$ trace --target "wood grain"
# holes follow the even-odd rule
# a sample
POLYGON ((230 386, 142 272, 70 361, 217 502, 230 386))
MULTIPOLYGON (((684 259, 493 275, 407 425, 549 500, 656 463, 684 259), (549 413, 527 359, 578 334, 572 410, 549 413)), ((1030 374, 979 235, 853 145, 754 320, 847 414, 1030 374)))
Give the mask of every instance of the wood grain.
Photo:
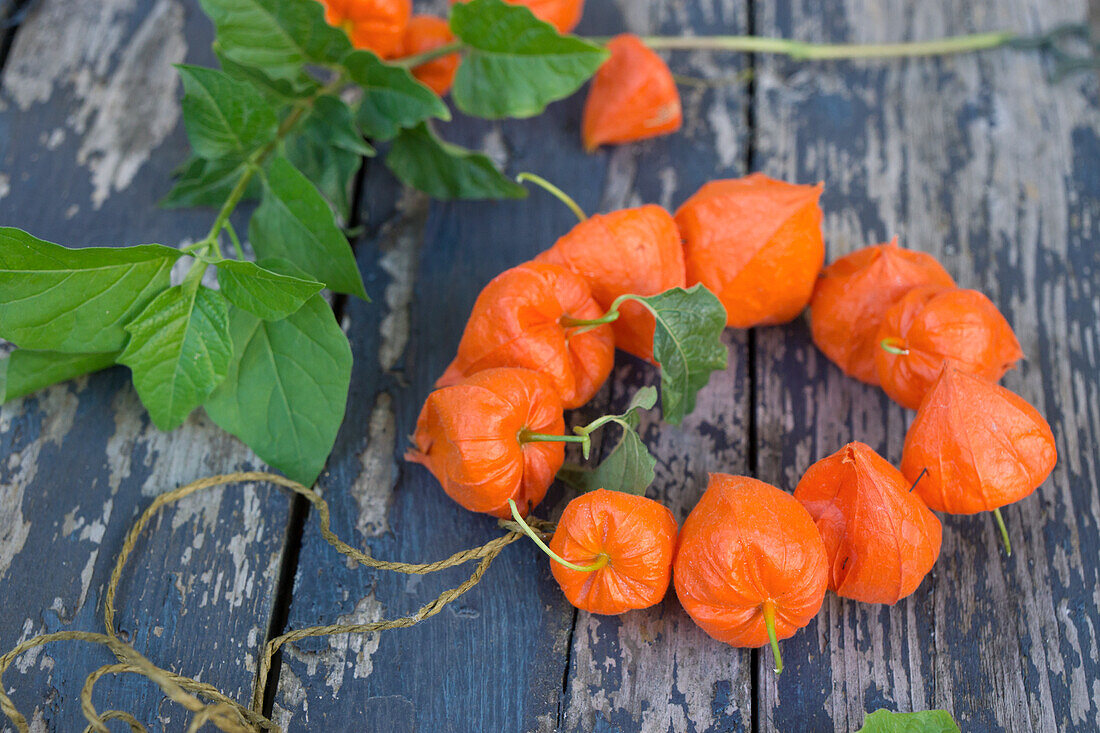
MULTIPOLYGON (((944 517, 944 542, 939 564, 915 595, 892 608, 864 606, 830 597, 816 622, 783 646, 789 667, 777 681, 762 654, 758 695, 762 730, 854 730, 866 710, 882 707, 907 711, 939 706, 953 711, 964 731, 1096 730, 1100 723, 1096 596, 1098 564, 1096 448, 1098 444, 1096 247, 1100 183, 1084 163, 1098 153, 1097 79, 1089 73, 1053 85, 1040 55, 1007 50, 950 59, 802 66, 780 59, 762 58, 757 67, 755 168, 788 180, 826 181, 825 226, 830 258, 897 234, 904 246, 937 254, 962 285, 988 293, 1013 323, 1030 359, 1004 382, 1042 410, 1054 428, 1062 461, 1039 492, 1005 512, 1016 547, 1011 559, 1003 555, 990 517, 944 517)), ((897 462, 910 414, 891 404, 879 391, 845 378, 811 345, 806 324, 758 332, 760 476, 790 490, 808 465, 851 440, 862 440, 897 462)), ((810 40, 871 42, 932 38, 948 34, 1009 28, 1030 33, 1086 18, 1084 1, 993 3, 838 0, 824 3, 785 2, 758 7, 758 32, 810 40)))
MULTIPOLYGON (((173 62, 212 63, 211 28, 193 0, 67 2, 44 0, 34 5, 17 34, 0 84, 0 221, 70 246, 119 245, 153 241, 173 245, 200 237, 208 228, 214 212, 199 210, 167 212, 155 203, 171 186, 170 171, 186 157, 173 62)), ((125 532, 154 495, 206 475, 261 467, 249 450, 197 413, 173 434, 160 433, 151 425, 122 368, 54 387, 0 408, 0 645, 3 649, 40 632, 74 629, 102 631, 102 592, 125 532)), ((242 699, 250 696, 255 655, 266 635, 288 517, 288 499, 269 486, 234 486, 197 495, 164 512, 141 539, 120 588, 117 619, 124 636, 154 661, 211 683, 242 699)), ((50 646, 22 657, 4 678, 4 685, 39 730, 78 730, 84 727, 78 698, 85 674, 114 658, 84 644, 50 646)), ((97 689, 96 705, 130 710, 155 730, 182 730, 189 718, 146 682, 127 678, 103 680, 97 689)))

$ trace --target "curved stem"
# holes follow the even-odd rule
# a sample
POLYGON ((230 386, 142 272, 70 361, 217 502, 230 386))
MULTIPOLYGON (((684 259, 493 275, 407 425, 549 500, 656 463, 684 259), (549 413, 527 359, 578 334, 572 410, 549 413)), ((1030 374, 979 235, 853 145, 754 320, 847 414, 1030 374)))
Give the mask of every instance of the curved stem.
POLYGON ((618 319, 620 315, 619 310, 611 310, 599 318, 593 319, 578 319, 567 316, 564 316, 559 319, 559 323, 565 328, 584 328, 589 329, 602 325, 610 323, 618 319))
POLYGON ((229 219, 227 219, 225 225, 225 229, 230 239, 237 257, 240 260, 246 260, 241 243, 233 225, 229 219))
POLYGON ((880 347, 889 353, 896 355, 907 355, 910 353, 908 349, 895 345, 900 339, 893 337, 888 337, 880 340, 880 347))
POLYGON ((528 172, 522 172, 515 177, 518 183, 532 182, 553 195, 568 207, 581 222, 586 221, 588 217, 581 207, 569 196, 561 189, 544 178, 536 174, 528 172))
POLYGON ((993 514, 999 529, 1006 555, 1010 557, 1012 553, 1010 538, 1007 529, 1003 516, 999 508, 993 510, 993 514))
POLYGON ((540 547, 551 559, 565 567, 578 572, 593 572, 606 566, 609 561, 609 556, 602 552, 593 564, 586 566, 577 565, 561 557, 549 548, 535 533, 520 514, 514 500, 509 498, 508 502, 514 519, 522 531, 540 547))
POLYGON ((774 670, 776 674, 782 673, 783 667, 783 663, 775 628, 775 619, 776 609, 773 601, 770 599, 764 602, 762 610, 766 628, 773 653, 775 664, 774 670))
POLYGON ((456 41, 452 42, 424 52, 389 61, 390 65, 408 69, 411 69, 441 57, 461 51, 465 48, 465 44, 461 41, 456 41))
MULTIPOLYGON (((897 58, 921 56, 936 56, 972 52, 996 48, 1018 38, 1017 34, 1010 32, 991 32, 956 36, 929 41, 876 44, 850 44, 810 43, 788 39, 752 36, 665 37, 659 36, 641 37, 642 42, 654 50, 703 50, 779 54, 801 61, 835 59, 878 58, 897 58)), ((600 42, 607 39, 588 39, 600 42)))

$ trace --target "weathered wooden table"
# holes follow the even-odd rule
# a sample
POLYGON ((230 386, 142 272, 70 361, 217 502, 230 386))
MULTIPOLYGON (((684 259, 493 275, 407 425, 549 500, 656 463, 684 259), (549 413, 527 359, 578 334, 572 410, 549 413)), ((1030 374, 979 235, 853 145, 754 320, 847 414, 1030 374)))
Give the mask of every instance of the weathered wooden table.
MULTIPOLYGON (((1100 97, 1095 73, 1051 83, 1049 60, 1030 52, 999 51, 951 59, 804 65, 780 58, 687 53, 672 56, 673 71, 718 80, 751 70, 751 81, 685 88, 685 129, 677 136, 586 156, 578 146, 581 96, 556 104, 540 119, 499 124, 460 120, 445 129, 451 139, 488 150, 512 172, 533 170, 568 187, 589 212, 652 201, 674 208, 706 180, 758 170, 793 181, 823 181, 829 257, 897 235, 906 246, 935 253, 964 286, 982 289, 1010 316, 1029 358, 1005 383, 1044 411, 1056 434, 1061 461, 1040 492, 1006 511, 1017 552, 1006 558, 989 517, 945 517, 941 561, 914 596, 889 609, 828 598, 816 621, 784 646, 788 669, 776 679, 769 654, 728 648, 705 637, 670 597, 657 608, 611 619, 576 612, 562 598, 540 553, 526 542, 510 546, 477 589, 415 629, 302 643, 288 647, 269 691, 276 719, 293 731, 848 731, 860 727, 864 710, 948 708, 966 731, 1096 731, 1100 726, 1100 97)), ((156 207, 185 151, 173 62, 212 63, 210 26, 194 0, 2 0, 7 15, 0 118, 0 221, 68 245, 192 241, 207 230, 211 212, 156 207)), ((426 561, 486 541, 500 530, 445 500, 428 473, 399 459, 421 401, 452 354, 475 293, 499 270, 533 256, 571 226, 570 213, 544 194, 520 202, 445 204, 402 191, 381 166, 368 165, 362 178, 357 216, 367 229, 355 246, 374 303, 336 302, 356 354, 348 416, 320 485, 334 509, 334 531, 386 558, 426 561)), ((197 414, 172 435, 153 429, 121 367, 5 406, 0 417, 0 648, 43 631, 101 628, 103 588, 126 529, 155 494, 202 476, 259 467, 249 451, 197 414)), ((401 616, 466 577, 468 569, 409 579, 351 568, 320 539, 315 516, 272 486, 247 484, 196 496, 163 513, 142 539, 120 593, 119 619, 127 638, 153 660, 248 699, 264 638, 284 628, 401 616)), ((660 460, 653 495, 683 518, 703 491, 707 471, 746 472, 790 490, 809 463, 858 438, 897 461, 909 415, 873 389, 846 378, 814 349, 801 319, 785 327, 726 332, 731 368, 713 378, 683 429, 645 425, 645 435, 660 460)), ((581 33, 754 33, 817 40, 877 42, 995 29, 1031 32, 1086 18, 1085 0, 590 0, 581 33)), ((76 644, 50 646, 20 658, 2 683, 40 730, 81 730, 78 694, 85 674, 111 659, 105 651, 76 644)), ((188 717, 145 681, 121 677, 97 688, 99 706, 128 709, 157 730, 184 730, 188 717)), ((588 414, 621 404, 655 372, 624 356, 588 414)), ((555 489, 542 512, 554 516, 565 500, 555 489)))

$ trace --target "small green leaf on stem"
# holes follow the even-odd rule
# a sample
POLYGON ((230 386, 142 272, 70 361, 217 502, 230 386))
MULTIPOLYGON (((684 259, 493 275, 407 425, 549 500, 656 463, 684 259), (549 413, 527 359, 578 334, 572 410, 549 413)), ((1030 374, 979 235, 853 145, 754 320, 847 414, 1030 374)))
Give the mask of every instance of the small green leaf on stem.
POLYGON ((341 61, 350 81, 362 88, 363 97, 359 104, 356 119, 363 134, 374 140, 390 140, 402 129, 413 127, 420 123, 434 118, 446 121, 451 118, 450 111, 437 94, 414 78, 409 70, 385 64, 375 55, 367 51, 356 50, 350 53, 341 61))
MULTIPOLYGON (((240 179, 246 168, 246 164, 230 160, 216 160, 210 161, 196 157, 187 161, 178 172, 175 184, 169 193, 160 201, 160 205, 166 208, 194 207, 199 206, 220 207, 229 195, 240 179)), ((247 189, 244 198, 255 198, 260 190, 257 182, 247 189)))
POLYGON ((655 388, 648 386, 637 391, 626 411, 622 415, 603 416, 583 428, 576 429, 578 433, 587 437, 594 431, 610 422, 615 422, 622 428, 623 434, 619 442, 607 457, 594 469, 568 464, 559 471, 558 478, 580 491, 588 491, 601 488, 639 495, 643 495, 655 477, 656 460, 649 452, 637 431, 639 420, 638 411, 651 409, 656 405, 657 393, 655 388))
POLYGON ((119 353, 79 354, 17 349, 0 361, 0 404, 19 398, 48 386, 107 368, 114 364, 119 353))
POLYGON ((337 225, 331 210, 314 185, 285 158, 274 158, 263 178, 263 197, 250 222, 249 239, 253 248, 261 258, 276 257, 288 260, 331 289, 367 299, 361 276, 349 243, 337 225))
POLYGON ((229 329, 227 301, 220 293, 200 285, 185 284, 164 291, 126 326, 130 339, 118 361, 132 369, 134 386, 154 423, 160 430, 170 430, 179 426, 192 410, 203 402, 226 375, 233 350, 229 329))
POLYGON ((855 733, 961 733, 959 728, 947 710, 934 710, 906 713, 898 713, 882 709, 866 715, 863 726, 855 733))
POLYGON ((341 99, 330 95, 323 95, 317 99, 311 111, 299 125, 295 133, 287 136, 283 146, 283 154, 300 171, 315 184, 323 195, 337 210, 345 221, 350 215, 352 182, 362 163, 362 156, 374 156, 374 149, 366 143, 355 124, 353 112, 341 99))
POLYGON ((193 150, 198 157, 210 160, 242 162, 256 149, 274 140, 278 129, 278 119, 274 110, 257 90, 249 84, 235 79, 220 71, 196 66, 179 65, 177 68, 182 78, 185 91, 182 107, 184 125, 193 150))
POLYGON ((485 199, 522 198, 527 195, 526 189, 503 175, 486 155, 445 142, 438 138, 426 124, 400 131, 386 159, 386 166, 403 182, 440 199, 485 199))
POLYGON ((610 309, 614 311, 623 300, 634 300, 645 306, 655 318, 654 358, 661 366, 661 388, 663 416, 666 421, 678 425, 695 407, 697 393, 708 383, 711 372, 726 369, 728 361, 728 352, 721 339, 726 320, 725 310, 718 298, 700 283, 689 289, 673 288, 654 296, 645 297, 632 295, 621 296, 610 309))
POLYGON ((178 250, 158 245, 143 245, 121 248, 108 247, 72 249, 38 239, 18 229, 0 226, 0 337, 26 349, 75 353, 103 353, 122 350, 127 338, 124 325, 159 293, 168 287, 171 268, 182 254, 178 250))
POLYGON ((249 261, 223 260, 217 263, 218 280, 223 294, 229 302, 265 320, 282 320, 301 308, 304 303, 323 288, 322 283, 281 274, 249 261))
POLYGON ((316 480, 330 453, 345 412, 353 359, 349 345, 331 309, 319 295, 312 296, 299 311, 280 321, 265 321, 237 307, 230 308, 230 328, 233 344, 233 354, 227 376, 203 406, 217 425, 243 440, 265 462, 308 487, 316 480))
POLYGON ((561 36, 552 26, 537 19, 528 8, 495 0, 472 0, 472 2, 455 5, 451 12, 451 31, 465 44, 466 52, 456 74, 451 94, 456 106, 468 114, 489 119, 532 117, 541 113, 549 103, 573 94, 603 64, 609 54, 605 48, 571 36, 561 36))

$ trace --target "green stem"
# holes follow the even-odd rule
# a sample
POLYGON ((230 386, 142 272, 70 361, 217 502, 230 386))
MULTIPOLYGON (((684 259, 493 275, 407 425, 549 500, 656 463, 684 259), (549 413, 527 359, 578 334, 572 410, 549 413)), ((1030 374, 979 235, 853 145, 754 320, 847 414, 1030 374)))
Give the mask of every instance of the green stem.
POLYGON ((613 310, 608 312, 599 318, 593 319, 578 319, 567 316, 562 316, 559 320, 560 325, 566 328, 585 328, 589 330, 600 325, 611 323, 619 318, 620 314, 618 310, 613 310))
POLYGON ((525 427, 518 435, 520 444, 538 442, 561 442, 584 443, 589 441, 588 436, 574 435, 558 435, 537 433, 529 431, 525 427))
POLYGON ((774 670, 777 675, 783 672, 783 663, 775 627, 775 619, 776 609, 773 601, 770 599, 764 602, 762 610, 766 628, 773 653, 775 664, 774 670))
POLYGON ((537 185, 553 195, 568 207, 581 222, 586 221, 588 217, 581 207, 569 196, 561 189, 544 178, 536 174, 528 172, 523 172, 517 175, 516 179, 518 183, 530 182, 537 185))
POLYGON ((513 517, 523 532, 539 546, 551 559, 565 567, 578 572, 593 572, 603 568, 608 564, 610 557, 602 552, 593 564, 586 566, 577 565, 563 558, 549 548, 530 527, 520 514, 514 500, 510 499, 508 501, 513 517))
POLYGON ((237 234, 230 220, 227 219, 225 225, 225 229, 229 236, 238 259, 243 260, 245 259, 245 255, 237 234))
POLYGON ((888 337, 880 340, 880 347, 889 353, 901 356, 907 355, 910 353, 908 349, 895 345, 900 340, 895 337, 888 337))
MULTIPOLYGON (((846 44, 810 43, 788 39, 752 36, 731 36, 673 37, 651 36, 640 38, 646 45, 655 50, 708 50, 785 55, 799 61, 836 59, 878 58, 895 58, 959 54, 996 48, 1016 39, 1018 35, 1011 32, 991 32, 956 36, 929 41, 876 44, 846 44)), ((590 39, 599 42, 607 39, 590 39)))
MULTIPOLYGON (((184 281, 189 282, 197 277, 201 278, 201 274, 195 275, 200 270, 204 272, 208 264, 203 258, 216 245, 223 228, 229 226, 229 219, 245 193, 253 177, 260 171, 263 163, 277 149, 279 144, 307 113, 319 97, 339 90, 347 82, 343 74, 338 76, 314 94, 297 102, 278 128, 274 139, 251 154, 246 161, 245 169, 222 205, 206 237, 184 249, 187 253, 195 255, 196 260, 184 281)), ((239 241, 233 242, 240 252, 239 241)), ((235 233, 230 236, 235 239, 235 233)))
POLYGON ((992 510, 1001 535, 1006 554, 1009 558, 1012 554, 1010 538, 1007 529, 1003 516, 999 508, 992 510))
POLYGON ((408 69, 411 69, 441 57, 464 50, 465 44, 461 41, 457 40, 436 48, 421 53, 408 56, 388 62, 390 65, 408 69))

